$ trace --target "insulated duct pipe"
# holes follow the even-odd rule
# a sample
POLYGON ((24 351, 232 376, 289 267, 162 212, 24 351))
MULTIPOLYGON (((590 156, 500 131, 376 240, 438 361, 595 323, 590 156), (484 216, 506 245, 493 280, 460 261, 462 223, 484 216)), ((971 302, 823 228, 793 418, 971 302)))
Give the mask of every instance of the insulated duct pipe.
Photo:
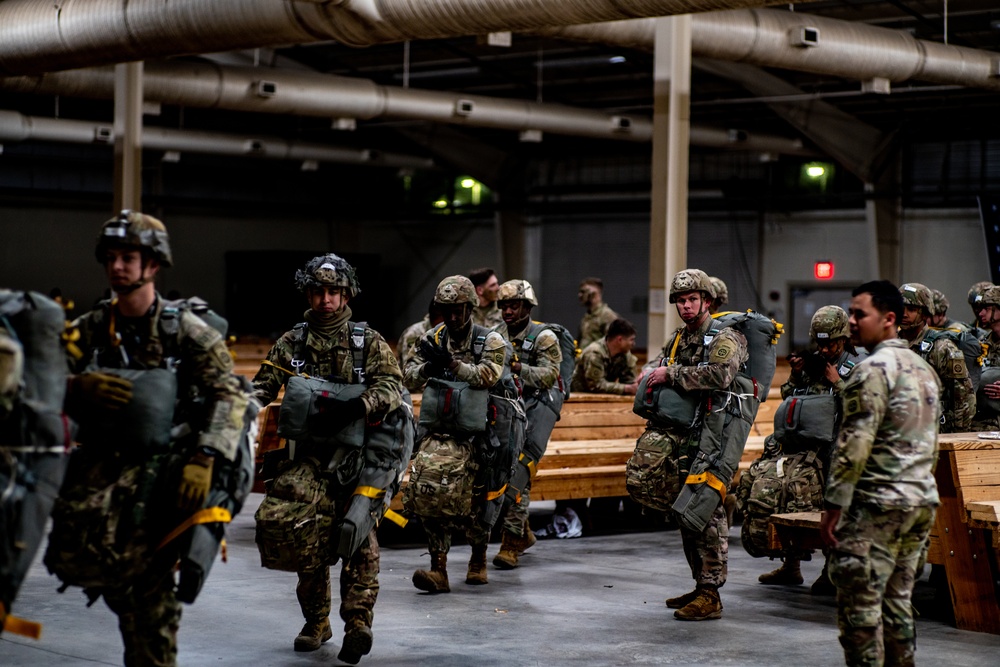
MULTIPOLYGON (((652 141, 652 123, 649 118, 611 115, 604 112, 545 103, 385 86, 367 80, 294 70, 222 66, 192 62, 168 61, 145 63, 143 88, 146 101, 181 106, 318 117, 363 119, 386 118, 407 119, 510 130, 539 130, 555 134, 644 142, 652 141)), ((114 68, 92 68, 29 76, 0 78, 0 91, 111 99, 114 91, 114 68)), ((691 131, 692 145, 808 155, 800 140, 776 136, 752 135, 743 131, 694 126, 691 131)))
POLYGON ((356 46, 403 41, 473 35, 498 31, 531 30, 540 28, 778 4, 775 0, 210 0, 58 0, 3 0, 0 4, 0 74, 19 74, 149 59, 171 55, 205 53, 288 44, 301 44, 332 40, 356 46))
MULTIPOLYGON (((392 167, 433 168, 433 160, 408 155, 371 150, 336 147, 319 144, 295 142, 276 137, 227 135, 219 133, 148 127, 144 127, 142 139, 143 148, 204 154, 248 156, 268 159, 327 162, 392 167)), ((83 144, 112 144, 114 140, 112 124, 24 116, 17 112, 0 110, 0 142, 17 142, 31 140, 83 144)))
MULTIPOLYGON (((897 82, 914 79, 935 83, 1000 90, 1000 53, 917 39, 907 32, 794 12, 765 9, 743 9, 692 16, 691 24, 692 55, 864 81, 879 78, 897 82)), ((568 39, 653 50, 655 18, 633 20, 541 30, 536 33, 568 39)))

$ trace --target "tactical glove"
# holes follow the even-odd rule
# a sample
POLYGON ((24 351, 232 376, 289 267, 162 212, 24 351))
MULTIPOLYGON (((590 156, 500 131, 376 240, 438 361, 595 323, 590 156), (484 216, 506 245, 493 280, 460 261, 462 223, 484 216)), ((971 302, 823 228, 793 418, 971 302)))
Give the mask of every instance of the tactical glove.
POLYGON ((177 504, 180 509, 191 512, 201 509, 206 501, 211 486, 214 456, 204 451, 197 451, 183 469, 181 481, 178 492, 177 504))
POLYGON ((97 372, 89 372, 76 376, 73 387, 80 399, 93 406, 105 409, 116 410, 123 408, 132 400, 132 382, 114 375, 97 372))
POLYGON ((308 428, 310 432, 318 436, 325 437, 333 436, 355 421, 366 417, 366 408, 361 396, 345 401, 338 401, 332 398, 320 396, 316 400, 317 413, 311 416, 308 421, 308 428))
POLYGON ((434 344, 426 339, 422 339, 418 345, 418 349, 421 354, 434 372, 427 375, 438 375, 445 370, 449 368, 453 360, 452 354, 442 347, 434 344))

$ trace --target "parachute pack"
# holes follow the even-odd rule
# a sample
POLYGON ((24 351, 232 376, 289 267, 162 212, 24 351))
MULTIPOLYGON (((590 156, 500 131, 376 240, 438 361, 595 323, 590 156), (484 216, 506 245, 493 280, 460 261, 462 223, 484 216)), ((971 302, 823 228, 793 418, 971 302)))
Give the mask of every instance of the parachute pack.
POLYGON ((67 373, 62 336, 65 325, 64 311, 59 304, 38 293, 0 290, 0 490, 0 589, 0 632, 7 631, 37 638, 41 626, 8 615, 45 532, 45 526, 63 479, 68 461, 67 453, 72 437, 71 425, 63 412, 67 373))
POLYGON ((816 511, 822 508, 824 482, 819 458, 816 452, 809 451, 770 459, 759 458, 752 463, 750 467, 741 477, 737 494, 737 510, 743 517, 741 540, 746 551, 753 557, 780 557, 782 552, 768 549, 768 521, 773 514, 784 513, 816 511))
POLYGON ((521 349, 525 353, 529 355, 529 365, 537 365, 536 360, 537 353, 534 348, 537 336, 545 329, 551 330, 557 337, 562 355, 558 383, 564 399, 568 399, 570 395, 570 386, 577 359, 581 352, 577 345, 577 341, 566 327, 555 323, 544 323, 536 321, 531 321, 528 326, 528 331, 521 349))
POLYGON ((746 366, 746 374, 755 379, 760 389, 759 393, 761 402, 766 400, 775 372, 776 364, 776 344, 783 331, 783 325, 755 311, 749 310, 744 312, 732 311, 713 314, 713 324, 706 336, 706 348, 708 337, 715 337, 723 328, 731 327, 742 333, 747 340, 749 357, 746 366))
POLYGON ((974 391, 980 387, 984 359, 987 352, 987 346, 979 341, 971 330, 956 328, 942 328, 928 327, 925 335, 920 345, 920 355, 926 359, 932 349, 934 344, 938 339, 943 338, 954 343, 963 354, 974 391))

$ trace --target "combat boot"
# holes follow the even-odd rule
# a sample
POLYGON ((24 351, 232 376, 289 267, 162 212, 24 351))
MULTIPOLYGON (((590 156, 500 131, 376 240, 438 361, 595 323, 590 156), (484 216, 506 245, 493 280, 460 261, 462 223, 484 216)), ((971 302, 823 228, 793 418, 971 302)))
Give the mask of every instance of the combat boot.
POLYGON ((447 557, 446 553, 431 553, 432 566, 430 571, 417 569, 412 576, 412 581, 415 587, 421 590, 431 593, 444 593, 451 592, 446 569, 447 557))
POLYGON ((763 574, 758 577, 759 582, 766 585, 781 585, 796 586, 803 583, 803 580, 798 559, 786 559, 779 568, 767 573, 763 574))
POLYGON ((666 605, 668 608, 681 609, 698 597, 699 593, 699 588, 679 596, 666 599, 666 605))
POLYGON ((493 560, 493 565, 499 569, 506 570, 515 569, 518 565, 518 550, 515 543, 518 538, 505 530, 502 533, 502 540, 500 550, 493 560))
POLYGON ((836 588, 830 580, 826 564, 823 569, 818 578, 813 583, 810 588, 810 594, 818 596, 835 596, 837 591, 836 588))
POLYGON ((472 585, 483 585, 488 583, 486 564, 487 544, 479 546, 473 546, 471 556, 468 567, 466 583, 472 585))
POLYGON ((341 650, 338 655, 338 660, 350 664, 357 664, 363 655, 367 655, 371 649, 373 641, 373 634, 369 623, 363 615, 354 615, 345 623, 345 634, 341 650))
POLYGON ((674 617, 679 620, 692 621, 712 620, 721 618, 722 612, 722 605, 718 590, 714 587, 697 588, 698 595, 688 604, 674 612, 674 617))
POLYGON ((323 621, 307 621, 294 641, 294 650, 298 652, 306 652, 315 651, 320 648, 321 643, 325 642, 332 638, 332 632, 328 617, 321 620, 323 621))

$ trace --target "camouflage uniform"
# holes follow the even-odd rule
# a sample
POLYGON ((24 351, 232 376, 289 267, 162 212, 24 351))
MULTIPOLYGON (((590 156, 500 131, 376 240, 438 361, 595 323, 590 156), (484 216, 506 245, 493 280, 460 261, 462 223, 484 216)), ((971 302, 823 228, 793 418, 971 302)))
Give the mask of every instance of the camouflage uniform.
MULTIPOLYGON (((973 431, 991 431, 1000 430, 1000 413, 990 410, 988 406, 977 406, 977 412, 968 430, 973 431)), ((984 361, 983 369, 1000 368, 1000 339, 995 332, 990 331, 980 339, 983 344, 987 345, 987 351, 984 361)))
MULTIPOLYGON (((536 337, 532 351, 527 353, 523 352, 523 346, 530 327, 527 326, 515 336, 511 337, 504 322, 495 331, 510 341, 514 349, 516 360, 521 362, 521 369, 519 375, 523 385, 523 393, 528 421, 525 437, 529 441, 533 440, 532 415, 535 410, 548 409, 538 396, 545 392, 559 390, 555 386, 558 379, 562 354, 558 339, 550 329, 543 329, 536 337)), ((528 534, 528 508, 530 500, 530 480, 522 491, 519 502, 510 504, 503 523, 504 530, 519 538, 528 534)), ((542 452, 548 444, 538 442, 535 449, 542 452)))
POLYGON ((396 356, 399 362, 400 368, 404 368, 413 354, 413 346, 431 327, 430 317, 426 314, 422 320, 413 324, 408 327, 400 334, 397 344, 397 352, 396 356))
MULTIPOLYGON (((72 367, 75 373, 84 372, 96 351, 99 364, 104 367, 125 367, 122 349, 127 356, 129 369, 162 368, 168 365, 167 356, 177 356, 178 397, 189 397, 194 389, 209 401, 203 414, 221 416, 209 420, 198 438, 198 445, 214 449, 219 456, 233 461, 247 400, 238 380, 232 373, 233 363, 220 333, 186 310, 181 310, 175 343, 162 337, 160 323, 164 302, 158 295, 152 311, 140 319, 114 316, 114 331, 122 336, 120 348, 113 345, 110 336, 110 322, 114 308, 113 302, 105 301, 73 323, 82 334, 77 344, 84 356, 72 367)), ((176 636, 182 609, 174 594, 173 562, 154 561, 150 555, 149 568, 132 581, 123 581, 121 587, 109 587, 101 590, 108 606, 117 614, 125 648, 125 665, 176 665, 176 636)), ((113 455, 83 446, 73 456, 61 493, 62 500, 71 501, 91 497, 103 489, 122 480, 132 480, 115 510, 124 515, 131 512, 142 473, 149 464, 148 453, 130 452, 137 456, 113 455)), ((153 546, 172 526, 136 525, 126 549, 140 549, 151 553, 153 546)), ((120 580, 117 572, 108 572, 108 581, 120 580)), ((172 516, 169 520, 179 523, 183 517, 172 516)), ((53 533, 61 530, 60 523, 55 523, 53 533)), ((185 413, 183 404, 176 414, 185 413)))
POLYGON ((620 316, 606 304, 602 302, 586 313, 580 321, 578 339, 578 348, 584 349, 593 342, 604 339, 610 324, 620 316))
POLYGON ((488 328, 493 328, 503 323, 502 314, 498 307, 496 301, 484 306, 475 305, 472 309, 472 323, 488 328))
POLYGON ((941 382, 941 403, 943 410, 942 422, 940 428, 940 433, 953 433, 969 431, 976 412, 975 392, 969 374, 964 355, 954 342, 942 337, 936 339, 928 352, 923 351, 923 343, 929 328, 925 326, 909 345, 910 349, 924 358, 937 374, 941 382))
MULTIPOLYGON (((482 354, 477 362, 473 349, 475 329, 470 321, 467 333, 463 339, 457 340, 448 335, 444 325, 427 333, 423 339, 435 345, 434 333, 440 329, 445 348, 459 364, 452 374, 456 380, 465 382, 474 388, 492 388, 503 375, 506 352, 506 345, 502 336, 492 330, 484 337, 482 354)), ((471 514, 452 520, 421 517, 431 554, 446 555, 450 549, 452 531, 463 530, 470 544, 485 550, 491 529, 482 520, 482 498, 473 498, 471 514)), ((419 451, 449 448, 462 451, 472 463, 468 474, 475 476, 478 469, 476 450, 478 437, 466 434, 430 432, 424 435, 415 448, 419 451)), ((422 391, 432 373, 431 366, 417 345, 404 371, 403 383, 411 392, 422 391)), ((441 281, 437 293, 447 293, 450 299, 453 292, 472 292, 466 302, 473 305, 474 289, 466 277, 454 276, 441 281)), ((459 506, 464 506, 469 499, 454 499, 459 506)))
MULTIPOLYGON (((282 386, 297 372, 331 381, 354 384, 359 382, 354 371, 355 360, 351 344, 351 308, 345 304, 337 312, 324 316, 310 309, 305 314, 305 323, 282 335, 271 349, 253 380, 254 394, 265 406, 276 398, 282 386), (304 362, 296 371, 292 360, 304 362)), ((357 623, 370 628, 373 620, 373 608, 379 592, 379 548, 374 526, 349 561, 342 561, 340 581, 340 614, 348 634, 357 623)), ((365 391, 360 395, 367 423, 375 423, 402 405, 402 374, 390 347, 378 332, 365 326, 363 348, 365 391)), ((354 492, 357 480, 352 479, 342 486, 337 472, 324 474, 334 453, 327 448, 305 445, 296 448, 295 457, 280 470, 279 479, 327 477, 327 493, 338 516, 331 517, 335 523, 340 521, 354 492)), ((323 642, 331 607, 331 588, 329 567, 321 567, 309 572, 298 572, 297 597, 306 625, 300 636, 315 637, 318 628, 323 642)), ((341 287, 349 298, 359 292, 352 267, 336 255, 325 255, 310 261, 295 277, 302 291, 322 285, 341 287)), ((296 650, 311 650, 303 645, 297 639, 296 650)))
POLYGON ((831 582, 837 587, 839 637, 848 665, 914 665, 915 635, 910 598, 918 561, 932 525, 939 500, 933 471, 936 460, 940 384, 932 368, 909 349, 904 340, 892 339, 879 343, 868 358, 855 368, 844 391, 844 417, 829 475, 825 496, 828 507, 844 508, 835 535, 840 544, 831 550, 828 561, 831 582))
POLYGON ((637 359, 630 351, 612 357, 608 349, 606 339, 602 338, 587 346, 582 352, 575 368, 571 386, 572 391, 617 394, 626 394, 625 385, 633 384, 636 380, 637 359))
MULTIPOLYGON (((667 367, 667 383, 687 391, 713 390, 730 386, 741 366, 748 358, 748 344, 743 334, 728 326, 712 338, 706 349, 705 339, 714 322, 709 315, 693 333, 682 326, 670 336, 667 344, 655 360, 655 365, 668 358, 675 339, 679 336, 673 364, 667 367)), ((704 531, 698 533, 682 527, 681 531, 685 554, 698 587, 721 587, 726 583, 728 566, 728 523, 724 506, 720 503, 704 531)), ((693 456, 698 446, 697 433, 659 426, 649 421, 646 432, 639 439, 653 439, 663 442, 662 448, 672 452, 670 465, 678 471, 678 489, 687 477, 693 456)))

